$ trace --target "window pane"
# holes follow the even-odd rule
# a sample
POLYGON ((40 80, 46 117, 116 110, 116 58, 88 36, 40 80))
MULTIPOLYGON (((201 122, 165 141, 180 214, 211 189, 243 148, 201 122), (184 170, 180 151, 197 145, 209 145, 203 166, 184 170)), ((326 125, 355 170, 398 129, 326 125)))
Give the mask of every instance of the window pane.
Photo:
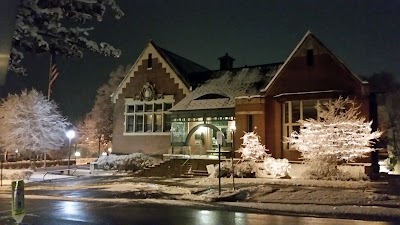
POLYGON ((143 131, 143 115, 137 115, 136 118, 136 131, 143 131))
POLYGON ((284 123, 289 123, 289 102, 285 102, 283 107, 284 109, 283 108, 284 112, 284 123))
POLYGON ((152 132, 153 116, 154 115, 149 114, 151 115, 146 115, 146 126, 145 131, 148 132, 152 132))
POLYGON ((145 107, 145 111, 148 112, 152 112, 153 110, 153 104, 146 104, 145 107))
POLYGON ((155 122, 154 131, 157 132, 162 132, 162 115, 160 114, 156 114, 155 117, 155 122))
POLYGON ((164 124, 164 132, 169 132, 171 129, 171 117, 170 115, 166 115, 165 113, 164 118, 164 122, 163 120, 164 124))
POLYGON ((287 140, 285 138, 290 136, 290 127, 288 126, 284 126, 284 138, 283 147, 284 149, 288 149, 289 147, 289 142, 287 142, 287 140))
POLYGON ((154 107, 154 111, 162 111, 162 104, 155 104, 154 107))
POLYGON ((133 132, 134 130, 134 116, 127 116, 126 119, 126 132, 133 132))
POLYGON ((143 105, 136 105, 136 112, 143 112, 143 105))
POLYGON ((300 131, 300 126, 293 126, 292 128, 292 132, 294 132, 295 131, 299 133, 300 131))
POLYGON ((166 111, 172 108, 172 103, 164 103, 164 111, 166 111))
POLYGON ((303 103, 303 119, 307 119, 311 118, 313 119, 317 119, 317 109, 316 111, 315 106, 317 102, 316 100, 304 100, 303 103))
POLYGON ((295 123, 299 120, 300 120, 300 101, 293 101, 291 102, 292 104, 292 121, 290 122, 295 123))
POLYGON ((127 113, 133 113, 134 111, 134 105, 128 105, 127 108, 127 113))

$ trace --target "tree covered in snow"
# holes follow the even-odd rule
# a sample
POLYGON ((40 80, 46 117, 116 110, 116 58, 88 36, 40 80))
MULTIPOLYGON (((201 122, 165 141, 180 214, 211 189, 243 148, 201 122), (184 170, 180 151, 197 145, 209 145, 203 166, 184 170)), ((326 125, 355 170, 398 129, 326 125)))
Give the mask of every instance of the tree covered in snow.
POLYGON ((96 155, 97 152, 98 154, 98 147, 99 143, 96 130, 96 126, 95 121, 90 115, 86 115, 85 119, 77 124, 77 144, 78 142, 80 148, 86 150, 87 154, 85 155, 90 156, 96 155))
POLYGON ((57 150, 64 145, 66 139, 65 134, 66 127, 69 125, 65 117, 60 114, 54 101, 48 101, 46 97, 41 93, 35 90, 29 91, 25 90, 20 94, 10 95, 6 98, 1 100, 0 111, 0 145, 6 149, 13 151, 17 149, 21 151, 26 150, 35 152, 40 151, 44 151, 57 150))
POLYGON ((93 120, 94 120, 97 134, 97 136, 104 135, 104 141, 108 142, 111 140, 113 128, 113 104, 111 101, 111 96, 117 88, 120 83, 125 76, 128 72, 130 68, 129 64, 127 67, 122 66, 118 66, 116 70, 110 73, 108 81, 100 87, 98 88, 96 97, 93 108, 90 113, 93 120))
POLYGON ((113 124, 113 105, 111 101, 111 96, 127 73, 130 68, 129 64, 127 67, 120 66, 114 71, 110 73, 108 81, 100 87, 98 89, 93 108, 86 116, 84 121, 79 125, 80 135, 85 138, 85 140, 81 139, 81 143, 86 143, 90 145, 88 147, 92 148, 93 144, 89 144, 94 142, 98 149, 99 138, 102 145, 106 145, 110 142, 112 138, 113 124))
POLYGON ((341 97, 339 99, 321 104, 317 104, 316 107, 318 114, 318 120, 314 119, 308 119, 299 121, 301 125, 300 132, 294 131, 289 139, 289 141, 295 149, 299 150, 303 158, 307 162, 316 163, 319 165, 312 165, 311 169, 316 170, 320 177, 334 175, 337 171, 337 164, 343 161, 351 161, 357 158, 364 157, 369 153, 375 149, 371 147, 374 143, 374 140, 381 136, 381 131, 372 131, 371 125, 372 121, 367 123, 365 118, 360 116, 359 106, 353 101, 348 98, 345 99, 341 97))
POLYGON ((237 152, 240 152, 243 160, 250 160, 252 161, 263 160, 270 155, 268 154, 267 153, 268 149, 266 149, 264 145, 261 144, 260 140, 260 136, 255 133, 255 131, 251 131, 253 132, 248 132, 244 134, 244 136, 240 138, 243 139, 243 144, 242 142, 241 146, 237 152))
POLYGON ((48 52, 55 54, 60 54, 69 57, 82 57, 85 50, 109 56, 119 57, 121 51, 106 42, 97 43, 89 38, 89 34, 94 28, 95 22, 99 22, 103 20, 106 12, 111 10, 117 19, 124 15, 114 0, 20 0, 17 5, 16 22, 12 43, 12 48, 10 56, 9 70, 19 73, 25 73, 25 69, 19 64, 24 57, 23 52, 31 52, 37 54, 48 52))

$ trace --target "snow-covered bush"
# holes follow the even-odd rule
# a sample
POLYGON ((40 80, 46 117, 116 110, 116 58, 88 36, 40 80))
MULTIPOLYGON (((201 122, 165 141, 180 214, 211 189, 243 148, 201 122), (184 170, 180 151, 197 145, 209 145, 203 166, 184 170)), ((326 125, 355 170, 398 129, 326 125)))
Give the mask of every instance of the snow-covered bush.
POLYGON ((289 161, 286 159, 277 159, 270 157, 269 157, 264 160, 264 168, 266 172, 275 177, 287 177, 289 172, 290 166, 289 161))
POLYGON ((376 131, 372 132, 371 126, 372 122, 365 122, 365 118, 360 116, 359 106, 356 106, 355 102, 347 98, 340 98, 334 101, 316 105, 319 119, 308 119, 299 121, 301 125, 300 132, 293 132, 288 140, 292 145, 292 147, 298 150, 301 154, 306 163, 310 163, 310 174, 314 177, 335 177, 339 172, 337 165, 345 161, 351 161, 357 158, 364 157, 370 152, 376 150, 371 147, 375 140, 381 136, 381 131, 376 131))
POLYGON ((368 176, 363 172, 365 171, 352 172, 343 168, 345 166, 338 166, 333 164, 333 163, 318 161, 311 161, 307 164, 308 168, 304 171, 303 177, 307 179, 322 180, 333 180, 348 181, 352 181, 369 180, 368 176))
POLYGON ((35 171, 31 170, 17 170, 11 169, 13 170, 3 170, 3 175, 2 179, 7 180, 28 180, 33 173, 35 171))
POLYGON ((262 160, 270 155, 267 154, 268 149, 266 149, 264 145, 261 144, 260 140, 260 136, 255 133, 255 131, 251 132, 249 132, 245 133, 243 137, 240 138, 244 140, 240 148, 237 152, 240 152, 243 160, 252 160, 250 161, 262 160))
MULTIPOLYGON (((222 161, 221 164, 221 177, 231 177, 232 175, 232 161, 222 161)), ((215 172, 213 173, 215 177, 220 177, 219 172, 219 166, 217 163, 214 168, 215 168, 215 172)))
POLYGON ((257 166, 256 162, 252 161, 242 161, 234 166, 234 171, 235 177, 248 178, 254 178, 256 175, 256 166, 257 166))
POLYGON ((108 156, 102 156, 97 160, 97 164, 101 167, 107 170, 117 169, 118 170, 132 171, 133 172, 141 170, 146 167, 153 165, 153 159, 150 157, 142 153, 131 153, 133 154, 125 155, 114 155, 112 154, 108 156))
POLYGON ((243 161, 239 163, 235 169, 235 176, 242 177, 266 177, 269 175, 276 177, 284 177, 288 176, 288 171, 290 167, 289 163, 287 159, 275 159, 271 157, 267 153, 268 149, 266 149, 264 145, 261 144, 260 140, 260 136, 254 132, 246 132, 241 139, 243 139, 243 143, 238 152, 240 152, 243 161))

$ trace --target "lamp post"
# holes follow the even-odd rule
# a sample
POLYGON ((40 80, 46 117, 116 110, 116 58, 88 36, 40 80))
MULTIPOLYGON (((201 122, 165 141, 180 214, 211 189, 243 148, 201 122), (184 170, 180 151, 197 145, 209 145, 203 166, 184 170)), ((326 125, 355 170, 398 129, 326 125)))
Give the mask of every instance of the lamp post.
POLYGON ((68 147, 69 151, 68 156, 68 175, 70 175, 70 164, 71 148, 71 141, 75 136, 75 132, 74 130, 71 130, 67 131, 66 135, 69 140, 69 144, 68 147))
POLYGON ((170 129, 170 137, 171 141, 170 139, 171 145, 171 155, 174 154, 173 138, 173 137, 175 130, 175 129, 176 128, 172 127, 170 129))
POLYGON ((102 154, 101 153, 101 144, 104 140, 104 135, 102 134, 98 136, 98 156, 99 158, 102 154))
POLYGON ((80 152, 77 152, 77 142, 75 142, 74 154, 75 158, 75 166, 77 169, 77 162, 76 159, 77 161, 77 156, 80 156, 80 152))
POLYGON ((74 152, 75 160, 75 164, 77 169, 77 162, 76 164, 77 157, 80 157, 81 155, 79 151, 78 150, 77 152, 75 148, 75 153, 74 152))
POLYGON ((234 172, 234 160, 235 144, 235 135, 236 127, 234 121, 232 125, 231 124, 231 129, 232 135, 231 133, 232 145, 232 151, 231 155, 232 163, 232 178, 233 190, 235 190, 235 186, 234 177, 235 173, 234 172))

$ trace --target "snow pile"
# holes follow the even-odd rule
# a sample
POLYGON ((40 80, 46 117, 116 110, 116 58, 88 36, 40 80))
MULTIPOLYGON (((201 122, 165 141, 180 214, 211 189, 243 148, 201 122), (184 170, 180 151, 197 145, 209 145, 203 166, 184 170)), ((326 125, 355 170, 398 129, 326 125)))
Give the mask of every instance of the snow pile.
POLYGON ((112 154, 108 156, 102 156, 97 160, 97 164, 102 168, 106 170, 110 170, 115 169, 120 170, 131 171, 133 172, 141 170, 154 164, 152 158, 151 158, 146 155, 142 153, 131 153, 133 154, 125 155, 114 155, 112 154))
POLYGON ((269 157, 264 160, 264 167, 266 171, 274 177, 287 177, 289 173, 290 165, 288 160, 286 159, 277 159, 270 157, 269 157))

